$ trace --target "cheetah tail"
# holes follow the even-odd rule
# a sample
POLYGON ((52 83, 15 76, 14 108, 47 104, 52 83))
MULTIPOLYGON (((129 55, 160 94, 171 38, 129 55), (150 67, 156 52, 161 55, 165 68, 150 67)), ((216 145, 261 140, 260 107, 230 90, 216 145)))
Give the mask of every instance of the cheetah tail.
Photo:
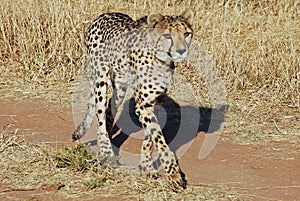
POLYGON ((91 126, 92 125, 95 114, 95 108, 94 110, 95 102, 94 104, 95 97, 94 99, 94 94, 92 91, 90 94, 89 100, 87 114, 86 112, 85 117, 83 121, 78 125, 77 129, 73 132, 72 136, 72 140, 75 141, 79 140, 81 138, 85 135, 87 131, 91 126))

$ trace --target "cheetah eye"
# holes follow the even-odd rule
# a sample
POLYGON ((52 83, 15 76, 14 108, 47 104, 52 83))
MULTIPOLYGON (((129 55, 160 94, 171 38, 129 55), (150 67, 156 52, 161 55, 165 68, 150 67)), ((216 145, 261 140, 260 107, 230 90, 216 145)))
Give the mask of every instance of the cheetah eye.
POLYGON ((186 38, 190 36, 192 34, 190 32, 186 32, 185 34, 184 32, 184 37, 186 38))
POLYGON ((171 34, 164 34, 163 36, 167 39, 171 39, 171 34))

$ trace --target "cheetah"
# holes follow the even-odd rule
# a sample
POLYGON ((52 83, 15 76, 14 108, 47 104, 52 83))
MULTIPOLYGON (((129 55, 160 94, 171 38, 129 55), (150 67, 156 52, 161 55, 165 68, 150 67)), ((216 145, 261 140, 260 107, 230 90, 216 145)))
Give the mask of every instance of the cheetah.
POLYGON ((133 89, 133 96, 136 103, 135 112, 138 117, 144 130, 144 138, 141 150, 141 158, 139 166, 140 170, 147 173, 155 171, 152 165, 152 154, 155 148, 167 179, 173 188, 181 187, 185 188, 187 183, 176 159, 174 154, 167 145, 158 122, 157 118, 154 113, 154 107, 159 97, 166 93, 168 87, 171 81, 175 66, 173 62, 181 62, 187 57, 188 51, 193 35, 192 23, 194 14, 190 9, 186 9, 183 13, 177 16, 162 15, 158 13, 154 13, 136 20, 134 20, 126 14, 118 13, 108 13, 102 14, 96 19, 92 23, 85 33, 85 40, 87 51, 85 66, 90 72, 90 88, 88 105, 88 109, 84 119, 73 133, 72 138, 75 141, 81 138, 91 126, 94 115, 96 115, 98 121, 97 140, 97 144, 99 148, 99 154, 106 156, 110 156, 114 155, 109 134, 110 129, 107 123, 107 110, 111 110, 114 115, 124 101, 125 94, 129 88, 133 89), (113 91, 110 107, 108 103, 108 90, 112 85, 113 91))

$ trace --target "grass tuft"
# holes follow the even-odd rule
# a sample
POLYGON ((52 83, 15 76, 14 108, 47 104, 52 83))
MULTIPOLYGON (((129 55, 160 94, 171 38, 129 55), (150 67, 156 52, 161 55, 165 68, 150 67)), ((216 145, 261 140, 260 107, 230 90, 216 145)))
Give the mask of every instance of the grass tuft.
POLYGON ((68 168, 75 171, 83 172, 89 169, 97 163, 97 160, 94 158, 92 156, 82 144, 80 144, 74 148, 72 147, 65 147, 65 149, 57 152, 55 159, 58 168, 68 168))

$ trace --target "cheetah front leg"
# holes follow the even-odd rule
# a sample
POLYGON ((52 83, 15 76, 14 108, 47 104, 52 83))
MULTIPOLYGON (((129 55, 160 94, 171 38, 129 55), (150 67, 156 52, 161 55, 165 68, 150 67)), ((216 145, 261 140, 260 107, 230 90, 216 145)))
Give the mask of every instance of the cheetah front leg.
POLYGON ((176 187, 180 186, 184 188, 186 187, 186 181, 182 172, 175 158, 175 156, 168 146, 164 138, 156 117, 154 113, 154 108, 156 97, 152 96, 152 97, 147 94, 140 91, 136 95, 136 113, 139 117, 140 122, 141 122, 145 132, 145 139, 142 146, 140 167, 142 171, 149 171, 153 170, 151 156, 153 149, 153 145, 155 146, 158 152, 160 161, 164 169, 166 175, 172 186, 176 188, 176 187))

